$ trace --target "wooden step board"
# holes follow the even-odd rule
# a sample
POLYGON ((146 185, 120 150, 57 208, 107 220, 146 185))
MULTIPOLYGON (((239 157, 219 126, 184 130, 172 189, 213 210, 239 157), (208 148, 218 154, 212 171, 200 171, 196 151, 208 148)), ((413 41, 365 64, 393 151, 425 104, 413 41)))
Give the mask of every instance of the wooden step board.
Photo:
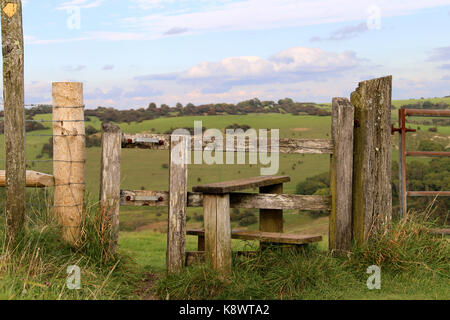
POLYGON ((200 192, 212 194, 223 194, 241 190, 261 187, 279 184, 289 182, 290 178, 287 176, 260 176, 258 177, 248 178, 236 180, 207 184, 195 186, 191 189, 195 192, 200 192))
MULTIPOLYGON (((275 233, 271 232, 251 231, 245 231, 233 230, 231 234, 231 239, 251 240, 255 240, 265 242, 275 243, 294 244, 305 244, 314 242, 318 242, 322 241, 322 236, 318 235, 301 235, 295 234, 275 233)), ((201 229, 187 229, 187 235, 204 236, 205 232, 201 229)))

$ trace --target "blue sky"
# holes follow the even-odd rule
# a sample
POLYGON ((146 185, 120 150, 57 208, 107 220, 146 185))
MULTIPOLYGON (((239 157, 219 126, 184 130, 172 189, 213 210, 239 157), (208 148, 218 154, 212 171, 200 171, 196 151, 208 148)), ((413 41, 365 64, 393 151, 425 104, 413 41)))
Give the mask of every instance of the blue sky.
POLYGON ((394 99, 429 97, 450 95, 450 0, 367 1, 339 0, 81 0, 66 1, 45 0, 25 0, 24 9, 26 103, 51 102, 51 81, 80 81, 84 83, 85 102, 88 107, 109 106, 118 108, 145 107, 151 102, 171 104, 184 103, 235 102, 257 97, 263 100, 277 100, 288 96, 298 101, 330 102, 333 96, 349 96, 359 81, 390 74, 394 77, 394 99))

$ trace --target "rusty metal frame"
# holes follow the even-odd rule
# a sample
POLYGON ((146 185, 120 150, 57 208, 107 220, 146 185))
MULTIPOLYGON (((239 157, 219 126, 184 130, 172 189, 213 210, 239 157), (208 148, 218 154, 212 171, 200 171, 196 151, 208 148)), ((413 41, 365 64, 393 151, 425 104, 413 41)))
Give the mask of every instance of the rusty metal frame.
POLYGON ((400 108, 399 111, 398 122, 399 120, 399 127, 397 128, 392 127, 392 135, 396 132, 400 132, 399 141, 399 188, 400 210, 400 214, 403 216, 407 211, 407 197, 428 196, 450 196, 450 191, 407 191, 406 176, 406 156, 425 157, 432 157, 436 156, 441 157, 446 157, 450 156, 450 152, 440 152, 418 151, 406 151, 406 133, 411 132, 416 132, 416 129, 410 129, 406 127, 406 116, 429 116, 433 117, 446 116, 450 116, 450 110, 433 110, 411 109, 400 108))

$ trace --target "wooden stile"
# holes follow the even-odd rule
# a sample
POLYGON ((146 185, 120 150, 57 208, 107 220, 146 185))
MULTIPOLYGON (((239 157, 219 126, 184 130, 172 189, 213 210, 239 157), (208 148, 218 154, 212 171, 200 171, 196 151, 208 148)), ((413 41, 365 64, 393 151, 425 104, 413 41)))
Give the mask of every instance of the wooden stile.
POLYGON ((62 235, 64 240, 74 245, 78 245, 80 240, 83 211, 85 184, 85 130, 84 119, 83 88, 82 83, 72 82, 57 82, 52 85, 53 107, 53 166, 55 183, 54 192, 54 211, 59 223, 62 227, 62 235))
POLYGON ((356 90, 351 95, 351 103, 355 109, 355 118, 356 126, 354 132, 353 187, 353 236, 355 241, 362 243, 366 241, 384 225, 388 225, 391 221, 392 213, 391 161, 392 148, 391 143, 391 110, 392 76, 385 77, 361 82, 356 90))
POLYGON ((110 252, 115 252, 118 246, 119 226, 120 198, 120 188, 121 152, 121 132, 119 127, 110 123, 102 123, 102 154, 101 167, 100 190, 100 197, 101 211, 106 222, 110 233, 109 241, 110 239, 109 248, 110 252))
POLYGON ((25 215, 25 194, 26 178, 25 145, 24 106, 24 49, 22 19, 22 6, 20 0, 1 1, 2 52, 3 56, 3 82, 4 104, 4 124, 6 164, 6 201, 5 205, 6 221, 6 234, 13 243, 17 239, 17 235, 23 231, 25 215))
POLYGON ((332 197, 332 201, 329 226, 329 251, 347 251, 351 249, 352 239, 352 189, 353 167, 353 141, 354 119, 354 108, 346 98, 334 98, 332 101, 332 136, 334 143, 334 150, 331 159, 331 169, 330 186, 332 197))
POLYGON ((170 274, 179 271, 184 266, 185 260, 186 223, 187 195, 187 186, 188 172, 187 170, 189 151, 188 145, 190 141, 188 136, 176 135, 172 135, 170 143, 170 162, 169 185, 168 231, 167 240, 167 256, 166 258, 167 270, 170 274))

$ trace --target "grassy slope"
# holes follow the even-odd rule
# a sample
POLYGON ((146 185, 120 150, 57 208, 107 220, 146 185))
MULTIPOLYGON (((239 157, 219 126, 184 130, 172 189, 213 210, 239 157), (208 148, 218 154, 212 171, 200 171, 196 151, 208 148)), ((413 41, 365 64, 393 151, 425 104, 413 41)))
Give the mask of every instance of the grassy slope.
POLYGON ((203 264, 190 267, 180 273, 162 278, 158 283, 157 290, 160 296, 180 299, 450 299, 450 248, 448 240, 428 234, 429 224, 422 218, 418 220, 409 217, 394 224, 390 231, 378 238, 366 247, 355 247, 351 255, 342 257, 333 257, 313 246, 306 247, 297 251, 274 251, 250 258, 235 258, 231 275, 218 274, 203 264), (366 283, 368 278, 367 269, 371 264, 381 267, 381 290, 368 290, 366 283))

